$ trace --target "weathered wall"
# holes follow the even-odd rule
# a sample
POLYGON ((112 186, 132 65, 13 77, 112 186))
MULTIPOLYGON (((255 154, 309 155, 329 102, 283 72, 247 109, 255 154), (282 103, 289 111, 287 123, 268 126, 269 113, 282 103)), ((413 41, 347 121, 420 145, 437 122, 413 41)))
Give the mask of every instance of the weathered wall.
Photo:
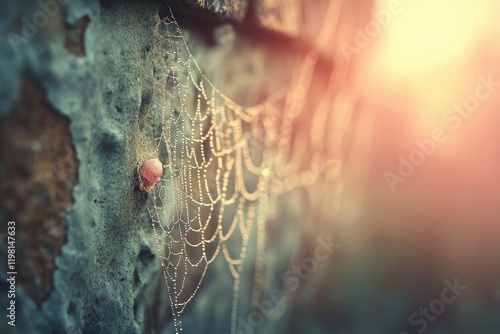
MULTIPOLYGON (((7 0, 0 3, 0 262, 0 310, 7 308, 6 259, 7 255, 5 222, 16 221, 16 328, 8 325, 2 310, 0 333, 174 333, 174 325, 147 206, 150 195, 139 189, 136 167, 151 156, 153 141, 161 131, 161 96, 153 86, 154 63, 160 52, 157 38, 158 14, 165 15, 165 1, 113 0, 7 0)), ((296 291, 289 291, 287 304, 254 329, 239 321, 240 333, 353 333, 386 334, 418 329, 407 318, 441 294, 443 278, 453 279, 457 271, 448 271, 439 249, 444 244, 451 249, 466 239, 458 228, 450 239, 438 235, 449 231, 435 229, 431 211, 419 211, 419 202, 435 201, 433 188, 416 197, 411 187, 407 205, 374 188, 362 218, 335 227, 329 219, 339 208, 339 202, 331 200, 339 190, 326 182, 318 182, 307 189, 301 188, 275 199, 277 211, 267 217, 266 280, 270 289, 286 289, 286 272, 314 254, 317 237, 340 240, 340 247, 307 278, 292 277, 296 291), (401 228, 413 218, 415 229, 401 228)), ((266 0, 171 0, 172 5, 187 42, 203 73, 224 93, 241 105, 255 105, 290 84, 297 77, 296 56, 314 48, 319 55, 304 76, 314 73, 307 91, 302 91, 306 101, 290 144, 300 148, 289 155, 292 162, 310 166, 311 115, 322 106, 342 115, 340 125, 332 128, 319 121, 329 149, 346 150, 369 144, 364 131, 358 143, 355 130, 370 130, 361 117, 370 107, 348 98, 351 70, 348 60, 338 47, 340 42, 352 40, 364 25, 353 22, 370 14, 371 1, 288 1, 266 0), (325 21, 327 3, 342 6, 338 34, 332 20, 325 21), (327 26, 326 35, 317 33, 321 26, 327 26), (355 128, 346 129, 351 115, 355 128), (328 88, 335 93, 322 100, 328 88)), ((426 333, 498 333, 499 292, 493 300, 491 290, 498 286, 494 252, 480 253, 476 246, 489 247, 483 232, 497 250, 496 234, 485 228, 468 242, 463 252, 470 262, 459 278, 477 276, 463 296, 430 324, 426 333)), ((182 316, 185 333, 219 333, 230 332, 233 278, 221 256, 210 267, 200 290, 182 316)), ((249 320, 255 249, 250 249, 241 285, 240 312, 242 321, 249 320)), ((374 122, 380 139, 399 145, 398 136, 404 131, 391 112, 374 122)), ((365 179, 357 180, 358 171, 369 168, 356 162, 357 152, 343 172, 349 176, 352 197, 362 197, 365 179)), ((342 166, 335 163, 322 167, 335 178, 342 166)), ((482 216, 481 210, 462 218, 474 225, 482 216)), ((380 142, 375 161, 389 159, 380 142)), ((342 201, 344 212, 355 211, 357 203, 342 201)), ((392 96, 375 99, 389 109, 392 96)), ((442 171, 431 183, 441 184, 442 171)), ((357 51, 369 54, 369 44, 357 51)), ((359 160, 367 165, 372 157, 366 156, 359 160)), ((303 174, 306 184, 312 174, 303 174)), ((195 99, 186 102, 194 109, 195 99)), ((188 57, 186 50, 181 50, 181 57, 188 57)))
POLYGON ((154 5, 141 6, 126 4, 117 7, 72 1, 62 6, 52 1, 47 9, 50 19, 36 31, 23 34, 22 18, 35 19, 44 8, 39 2, 19 3, 14 1, 7 4, 2 35, 13 32, 29 38, 13 48, 9 40, 2 39, 2 77, 11 79, 3 82, 2 91, 9 92, 3 113, 2 150, 2 179, 12 179, 11 183, 2 183, 2 220, 11 219, 17 222, 18 281, 17 300, 17 332, 22 333, 52 333, 141 332, 140 312, 143 306, 143 290, 157 273, 148 221, 143 207, 144 199, 133 187, 137 130, 144 104, 151 92, 146 50, 151 47, 154 26, 154 5), (15 180, 15 174, 24 168, 28 172, 15 180), (24 159, 16 164, 11 158, 24 159))

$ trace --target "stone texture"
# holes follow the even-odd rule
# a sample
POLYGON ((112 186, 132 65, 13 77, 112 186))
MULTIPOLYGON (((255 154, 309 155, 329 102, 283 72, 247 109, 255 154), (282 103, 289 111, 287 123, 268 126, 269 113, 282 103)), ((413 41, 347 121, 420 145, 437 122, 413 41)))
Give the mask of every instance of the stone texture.
POLYGON ((18 229, 23 232, 17 236, 19 284, 30 298, 39 306, 52 293, 55 258, 61 255, 61 248, 66 242, 66 232, 67 228, 65 215, 72 211, 73 205, 72 191, 77 179, 77 162, 69 131, 69 122, 67 118, 56 111, 47 102, 44 91, 30 78, 25 78, 21 88, 19 101, 8 116, 0 124, 0 159, 3 163, 0 167, 0 178, 4 180, 0 186, 0 210, 7 219, 19 222, 18 229))

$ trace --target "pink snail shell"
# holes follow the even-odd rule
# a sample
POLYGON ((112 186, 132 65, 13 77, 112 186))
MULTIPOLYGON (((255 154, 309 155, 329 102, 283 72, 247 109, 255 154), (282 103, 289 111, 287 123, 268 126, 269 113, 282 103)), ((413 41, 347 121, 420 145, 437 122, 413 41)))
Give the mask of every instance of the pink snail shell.
POLYGON ((163 172, 163 166, 160 160, 156 159, 150 159, 144 164, 140 170, 140 173, 143 187, 147 192, 160 180, 163 172))

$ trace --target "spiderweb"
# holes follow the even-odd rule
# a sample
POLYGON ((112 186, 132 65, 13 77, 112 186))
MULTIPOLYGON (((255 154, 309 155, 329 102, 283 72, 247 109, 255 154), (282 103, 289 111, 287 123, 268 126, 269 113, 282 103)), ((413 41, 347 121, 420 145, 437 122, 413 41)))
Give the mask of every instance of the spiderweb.
MULTIPOLYGON (((311 185, 322 175, 337 181, 340 168, 340 146, 324 144, 341 142, 338 135, 345 132, 347 113, 349 109, 341 93, 338 100, 327 99, 318 105, 313 116, 308 115, 307 135, 301 141, 310 158, 297 158, 292 148, 299 131, 296 127, 306 103, 306 96, 319 55, 313 51, 306 54, 294 71, 292 85, 284 93, 275 95, 259 105, 252 107, 244 107, 237 104, 216 88, 202 72, 187 45, 179 26, 168 8, 166 16, 162 18, 158 29, 161 53, 154 61, 154 84, 161 97, 161 135, 154 139, 157 154, 164 165, 164 177, 151 191, 151 202, 148 206, 177 332, 182 330, 181 314, 199 290, 210 264, 219 256, 223 256, 233 278, 233 299, 230 330, 235 333, 241 275, 251 241, 256 249, 254 277, 253 302, 260 300, 265 267, 266 217, 276 196, 297 187, 311 185), (335 117, 331 111, 333 105, 342 105, 335 117), (255 240, 250 240, 251 230, 255 231, 255 240)), ((340 6, 330 6, 330 22, 337 22, 340 6)), ((332 75, 326 90, 338 89, 332 75)), ((338 193, 339 183, 329 188, 338 193)))

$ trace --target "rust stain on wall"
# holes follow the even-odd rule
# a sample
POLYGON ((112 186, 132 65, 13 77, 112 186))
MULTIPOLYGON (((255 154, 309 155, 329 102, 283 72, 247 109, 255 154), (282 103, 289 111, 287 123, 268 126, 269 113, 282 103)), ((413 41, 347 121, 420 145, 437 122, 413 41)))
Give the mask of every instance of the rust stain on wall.
POLYGON ((84 16, 77 21, 74 25, 70 25, 66 24, 66 31, 65 48, 67 52, 74 55, 78 57, 85 57, 84 33, 87 26, 90 21, 89 16, 84 16))
POLYGON ((26 292, 38 306, 51 294, 53 282, 54 259, 61 254, 61 248, 66 242, 66 223, 64 212, 71 212, 73 203, 72 191, 77 179, 77 162, 69 130, 69 120, 56 111, 48 102, 42 89, 32 79, 26 79, 22 86, 19 100, 9 115, 0 122, 0 177, 3 181, 0 185, 0 210, 6 219, 16 220, 16 261, 18 282, 26 292))

